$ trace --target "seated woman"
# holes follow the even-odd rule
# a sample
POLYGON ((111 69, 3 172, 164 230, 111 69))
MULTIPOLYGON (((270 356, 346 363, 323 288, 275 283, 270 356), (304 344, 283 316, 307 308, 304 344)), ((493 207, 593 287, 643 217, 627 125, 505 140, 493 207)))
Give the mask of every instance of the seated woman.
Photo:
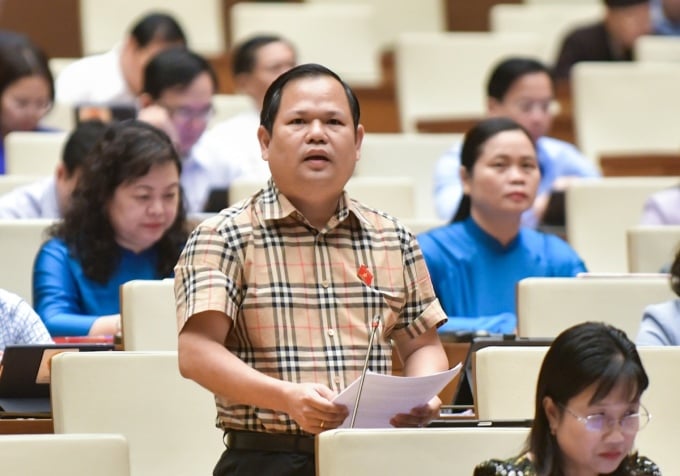
POLYGON ((134 120, 113 124, 108 128, 86 160, 81 177, 72 195, 72 202, 61 222, 51 229, 52 238, 43 245, 36 258, 33 277, 35 307, 52 336, 113 335, 120 329, 119 286, 132 279, 158 279, 170 276, 186 239, 185 215, 179 182, 181 167, 180 160, 172 143, 164 133, 145 123, 134 120))
POLYGON ((649 413, 639 401, 648 384, 648 379, 635 346, 622 331, 606 324, 588 322, 566 329, 554 340, 543 361, 537 383, 534 420, 525 448, 519 456, 506 460, 489 460, 475 467, 474 476, 496 476, 514 474, 550 476, 575 475, 660 476, 661 472, 653 462, 632 452, 637 432, 649 422, 649 413))
POLYGON ((516 327, 515 304, 515 289, 518 282, 525 277, 568 277, 586 271, 583 262, 571 247, 558 237, 546 234, 521 226, 522 213, 532 206, 541 179, 534 145, 529 134, 519 124, 508 118, 498 117, 483 120, 466 134, 461 153, 461 177, 465 193, 452 224, 420 234, 418 238, 437 296, 450 319, 438 330, 447 332, 466 331, 487 331, 493 333, 513 333, 516 327))
MULTIPOLYGON (((680 345, 680 299, 676 298, 665 302, 651 305, 645 308, 642 320, 636 340, 637 345, 680 345)), ((676 295, 680 296, 680 251, 678 251, 670 268, 670 284, 671 288, 676 295)))
POLYGON ((54 95, 53 78, 44 54, 24 36, 10 32, 5 32, 0 37, 0 129, 2 136, 0 143, 0 175, 5 173, 5 162, 4 139, 11 131, 43 131, 48 130, 39 125, 40 120, 45 116, 52 106, 54 95))

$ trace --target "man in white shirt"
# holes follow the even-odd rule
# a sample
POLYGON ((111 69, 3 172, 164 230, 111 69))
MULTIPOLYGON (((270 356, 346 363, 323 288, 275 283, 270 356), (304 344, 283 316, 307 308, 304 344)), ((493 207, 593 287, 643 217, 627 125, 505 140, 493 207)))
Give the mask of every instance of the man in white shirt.
POLYGON ((238 92, 251 96, 253 103, 253 109, 215 125, 205 133, 195 148, 195 155, 202 161, 225 164, 231 172, 229 181, 237 177, 260 179, 265 183, 270 175, 269 169, 266 162, 262 160, 257 134, 260 121, 259 115, 265 93, 270 84, 281 74, 296 65, 296 54, 292 44, 278 36, 255 36, 239 44, 234 50, 232 56, 232 72, 238 92))
POLYGON ((57 166, 53 176, 18 188, 0 197, 0 219, 61 218, 79 178, 82 166, 85 159, 105 130, 105 125, 98 121, 87 121, 79 124, 66 141, 60 162, 57 166))
POLYGON ((194 146, 205 130, 213 111, 212 98, 218 88, 215 74, 209 63, 202 57, 184 48, 171 48, 157 54, 148 64, 144 72, 144 88, 139 100, 141 107, 138 119, 148 122, 166 132, 175 145, 182 160, 181 184, 187 212, 192 213, 202 212, 211 190, 226 187, 229 173, 222 164, 203 161, 194 152, 194 146))
POLYGON ((56 79, 56 101, 76 105, 122 105, 135 106, 137 96, 141 93, 143 69, 155 54, 171 46, 186 45, 186 39, 183 31, 174 18, 166 14, 150 13, 134 25, 124 42, 105 53, 83 58, 67 66, 56 79))

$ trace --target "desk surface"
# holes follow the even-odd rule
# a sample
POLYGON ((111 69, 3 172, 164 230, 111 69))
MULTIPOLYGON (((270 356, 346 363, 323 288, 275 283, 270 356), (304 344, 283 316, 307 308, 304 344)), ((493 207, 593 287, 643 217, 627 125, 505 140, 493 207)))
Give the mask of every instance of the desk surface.
POLYGON ((6 419, 0 419, 0 435, 7 434, 36 434, 53 433, 54 431, 52 419, 16 419, 8 418, 6 419))

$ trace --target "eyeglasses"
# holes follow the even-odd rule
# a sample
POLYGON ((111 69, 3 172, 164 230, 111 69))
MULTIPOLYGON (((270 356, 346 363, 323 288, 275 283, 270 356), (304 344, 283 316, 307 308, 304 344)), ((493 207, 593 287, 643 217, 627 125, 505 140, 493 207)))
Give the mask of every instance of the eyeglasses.
POLYGON ((12 108, 23 113, 27 112, 29 111, 39 115, 43 115, 49 111, 52 107, 53 103, 50 101, 33 101, 29 99, 22 98, 16 97, 10 97, 11 105, 12 108))
POLYGON ((623 433, 629 434, 633 434, 643 429, 650 422, 651 415, 643 405, 640 405, 638 412, 626 415, 619 419, 609 417, 603 414, 594 414, 585 416, 581 416, 575 413, 564 405, 560 405, 564 410, 584 425, 587 430, 593 432, 602 432, 606 430, 611 430, 618 423, 623 433))
POLYGON ((163 105, 163 106, 168 112, 172 119, 184 122, 188 122, 192 120, 197 120, 208 121, 214 113, 214 109, 212 105, 206 107, 201 109, 194 109, 186 107, 175 107, 175 108, 163 105))

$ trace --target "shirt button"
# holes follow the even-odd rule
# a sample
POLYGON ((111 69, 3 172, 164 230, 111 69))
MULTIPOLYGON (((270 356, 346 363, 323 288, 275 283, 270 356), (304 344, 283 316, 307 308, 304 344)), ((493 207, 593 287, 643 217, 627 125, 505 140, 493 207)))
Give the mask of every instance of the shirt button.
POLYGON ((334 329, 330 329, 328 330, 328 334, 330 337, 334 337, 335 333, 334 329))
POLYGON ((328 288, 329 287, 329 283, 328 281, 324 281, 323 280, 322 285, 324 288, 328 288))
POLYGON ((339 376, 336 376, 334 379, 335 384, 339 385, 341 382, 341 380, 339 376))

